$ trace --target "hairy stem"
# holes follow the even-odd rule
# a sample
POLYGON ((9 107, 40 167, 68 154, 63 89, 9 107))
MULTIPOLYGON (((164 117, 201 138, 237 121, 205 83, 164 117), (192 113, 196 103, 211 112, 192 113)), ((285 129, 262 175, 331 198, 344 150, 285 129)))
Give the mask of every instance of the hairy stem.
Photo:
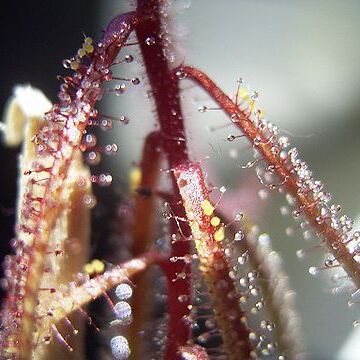
MULTIPOLYGON (((137 10, 142 20, 136 29, 136 33, 140 43, 140 47, 155 104, 158 120, 160 125, 161 143, 170 168, 173 168, 187 159, 187 153, 182 114, 180 106, 180 99, 178 85, 171 77, 169 66, 164 54, 165 45, 162 36, 163 32, 161 11, 166 2, 161 0, 139 0, 137 10)), ((167 275, 168 281, 168 302, 169 308, 168 339, 165 358, 170 360, 178 358, 177 351, 178 347, 186 344, 190 336, 190 329, 189 324, 185 323, 184 319, 189 313, 189 307, 191 299, 191 269, 189 264, 169 263, 167 275), (182 302, 177 299, 181 296, 187 300, 182 302), (177 277, 179 273, 186 275, 182 278, 177 277)), ((185 256, 191 252, 190 242, 186 241, 172 242, 171 256, 185 256)), ((181 200, 173 182, 174 204, 171 208, 175 217, 182 217, 184 213, 183 207, 176 204, 181 200)), ((188 227, 184 224, 180 224, 182 234, 186 237, 190 234, 188 227)), ((171 221, 171 233, 176 234, 179 230, 176 222, 171 221)))
POLYGON ((216 320, 222 336, 223 345, 229 359, 245 359, 249 358, 252 348, 249 339, 249 330, 246 325, 246 318, 244 313, 240 307, 233 281, 229 275, 230 269, 225 256, 225 251, 221 243, 225 239, 224 224, 218 223, 218 218, 214 223, 215 218, 213 214, 214 209, 209 200, 209 194, 205 184, 201 169, 198 164, 189 163, 181 165, 174 169, 174 173, 184 205, 194 241, 200 261, 200 270, 204 277, 215 312, 216 320))
POLYGON ((34 140, 38 147, 38 156, 27 173, 28 177, 28 187, 30 195, 35 187, 42 188, 41 195, 32 201, 40 203, 36 215, 28 214, 29 204, 25 203, 22 210, 20 228, 29 235, 26 244, 22 243, 17 250, 17 261, 21 260, 21 265, 11 270, 12 292, 10 296, 11 301, 6 302, 9 308, 4 310, 7 315, 12 314, 13 320, 8 321, 4 331, 3 351, 11 358, 25 360, 31 356, 33 345, 33 335, 35 320, 35 312, 40 284, 45 270, 45 261, 51 235, 60 212, 66 201, 63 193, 64 185, 68 178, 70 165, 81 143, 82 136, 87 125, 95 104, 102 96, 101 84, 111 79, 108 71, 118 53, 132 31, 138 20, 134 13, 128 13, 117 17, 111 22, 106 31, 100 46, 95 47, 93 43, 89 49, 87 55, 91 60, 89 66, 78 61, 72 61, 70 66, 75 72, 73 76, 65 78, 64 83, 59 95, 60 102, 56 105, 46 114, 47 126, 43 128, 34 140))
MULTIPOLYGON (((261 154, 271 167, 270 171, 278 175, 280 179, 280 185, 285 187, 294 199, 296 199, 299 214, 303 214, 326 245, 329 251, 342 266, 357 288, 360 288, 360 267, 358 262, 354 258, 354 254, 350 252, 343 240, 349 241, 347 232, 342 229, 339 229, 332 224, 333 220, 337 222, 338 219, 328 207, 325 200, 321 200, 322 193, 316 189, 316 185, 310 175, 303 176, 301 172, 307 169, 304 163, 299 163, 295 156, 293 159, 289 150, 285 159, 279 155, 281 149, 276 142, 276 137, 266 135, 260 125, 253 121, 250 116, 249 109, 241 110, 238 105, 231 100, 209 77, 199 70, 195 68, 187 66, 183 66, 173 71, 174 76, 181 78, 185 78, 192 79, 208 92, 208 93, 219 105, 231 119, 235 126, 237 126, 261 154), (326 211, 326 216, 321 212, 326 211)), ((270 188, 274 188, 273 184, 270 188)))
POLYGON ((50 325, 64 319, 73 312, 81 308, 91 301, 103 295, 104 293, 120 283, 128 281, 137 274, 146 270, 152 265, 157 264, 162 264, 164 261, 164 257, 158 253, 150 252, 134 258, 122 264, 115 266, 111 269, 104 272, 103 274, 91 279, 86 279, 83 283, 79 284, 74 282, 65 285, 57 291, 46 297, 42 303, 38 305, 37 311, 39 315, 44 314, 38 328, 38 333, 45 333, 49 331, 50 325), (46 315, 51 312, 51 316, 46 315))

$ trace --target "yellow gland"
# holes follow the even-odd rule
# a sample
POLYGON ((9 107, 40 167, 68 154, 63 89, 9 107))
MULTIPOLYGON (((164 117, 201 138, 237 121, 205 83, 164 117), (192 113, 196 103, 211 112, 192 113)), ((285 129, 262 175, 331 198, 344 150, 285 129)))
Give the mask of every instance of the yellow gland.
POLYGON ((238 96, 247 101, 251 100, 250 99, 248 92, 249 91, 245 88, 240 88, 238 92, 238 96))
POLYGON ((262 119, 264 117, 265 113, 266 112, 262 109, 257 109, 257 115, 259 119, 262 119))
POLYGON ((84 48, 82 48, 78 50, 77 55, 81 58, 85 56, 87 52, 86 51, 84 48))
POLYGON ((212 226, 217 227, 220 223, 220 218, 219 218, 215 216, 211 218, 210 222, 212 226))
POLYGON ((214 233, 214 237, 215 241, 220 242, 223 240, 224 240, 225 236, 225 230, 224 226, 222 226, 214 233))
POLYGON ((253 113, 255 109, 255 101, 253 100, 251 100, 250 105, 250 112, 253 113))
POLYGON ((206 199, 201 202, 201 207, 205 215, 210 216, 212 215, 215 209, 212 204, 211 204, 209 200, 206 199))
POLYGON ((131 169, 129 173, 129 183, 130 191, 133 192, 140 186, 142 178, 142 174, 140 169, 136 167, 136 168, 131 169))
POLYGON ((103 273, 105 270, 105 264, 101 260, 95 259, 91 262, 91 264, 96 273, 99 274, 103 273))
POLYGON ((98 274, 102 274, 105 270, 105 264, 101 260, 95 259, 89 263, 85 264, 83 269, 85 273, 86 273, 91 276, 92 275, 98 274))
POLYGON ((95 272, 95 271, 92 264, 90 263, 88 263, 84 265, 83 269, 85 273, 89 275, 93 275, 95 272))
POLYGON ((84 44, 83 49, 87 54, 91 54, 94 50, 94 49, 93 45, 89 44, 84 44))
POLYGON ((72 60, 70 63, 70 67, 71 69, 76 71, 77 69, 78 71, 79 66, 79 62, 75 60, 72 60))
POLYGON ((93 43, 93 39, 89 37, 86 37, 84 40, 84 44, 92 44, 93 43))

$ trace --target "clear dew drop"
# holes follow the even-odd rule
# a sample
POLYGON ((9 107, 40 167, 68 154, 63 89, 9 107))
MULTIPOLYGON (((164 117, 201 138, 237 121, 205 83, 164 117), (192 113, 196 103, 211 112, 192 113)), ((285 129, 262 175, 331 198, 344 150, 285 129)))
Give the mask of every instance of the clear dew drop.
POLYGON ((114 155, 118 150, 118 146, 115 144, 109 144, 105 146, 105 153, 108 155, 114 155))
POLYGON ((298 259, 303 259, 305 257, 306 253, 304 249, 300 249, 296 251, 296 255, 298 259))
POLYGON ((100 163, 101 159, 101 154, 95 151, 91 151, 87 154, 86 159, 87 163, 90 165, 98 165, 100 163))
POLYGON ((178 0, 174 2, 175 8, 176 11, 181 12, 190 8, 191 6, 192 0, 178 0))
POLYGON ((51 337, 49 336, 47 336, 43 338, 43 342, 46 344, 50 344, 51 342, 51 337))
POLYGON ((353 326, 354 328, 359 326, 360 325, 360 321, 358 320, 354 320, 353 322, 353 326))
POLYGON ((257 91, 253 91, 253 93, 251 95, 251 100, 253 101, 257 101, 259 96, 259 95, 257 91))
POLYGON ((170 63, 174 63, 176 59, 176 55, 175 54, 170 48, 164 48, 163 51, 163 53, 165 57, 170 63))
POLYGON ((266 357, 270 355, 270 353, 268 349, 262 349, 261 351, 261 355, 265 356, 266 357))
POLYGON ((83 202, 87 208, 91 209, 95 207, 97 202, 95 196, 87 194, 83 196, 83 202))
POLYGON ((111 175, 107 173, 103 173, 98 176, 94 175, 93 175, 91 179, 93 183, 95 183, 102 187, 106 187, 111 185, 113 180, 112 175, 111 175))
POLYGON ((256 307, 252 307, 250 310, 250 313, 254 315, 258 314, 259 311, 258 310, 256 307))
POLYGON ((209 340, 211 336, 210 333, 206 333, 199 335, 197 338, 197 340, 200 342, 198 343, 204 344, 209 340))
POLYGON ((178 300, 180 303, 184 303, 188 300, 188 296, 183 294, 184 295, 180 295, 178 296, 178 300))
POLYGON ((132 312, 131 307, 127 302, 123 301, 119 301, 119 302, 115 304, 114 309, 115 314, 116 318, 120 321, 122 325, 126 325, 131 323, 132 319, 132 312))
POLYGON ((257 339, 258 338, 256 333, 254 332, 250 332, 249 335, 249 340, 252 341, 256 341, 257 339))
POLYGON ((190 320, 190 327, 193 331, 197 331, 201 328, 200 327, 198 323, 193 321, 194 320, 190 320))
POLYGON ((116 85, 114 90, 115 90, 116 95, 119 96, 125 92, 126 90, 126 85, 123 83, 121 84, 116 85))
POLYGON ((264 329, 265 329, 270 332, 274 330, 275 326, 275 324, 269 321, 263 320, 262 320, 260 324, 261 328, 264 329))
POLYGON ((242 213, 237 213, 234 218, 234 221, 238 221, 237 222, 242 220, 244 218, 244 214, 242 213))
POLYGON ((239 282, 240 286, 245 287, 247 287, 248 283, 247 279, 243 277, 239 279, 239 282))
POLYGON ((126 300, 132 297, 133 291, 131 286, 127 284, 121 284, 117 286, 115 290, 115 294, 119 300, 126 300))
POLYGON ((236 159, 238 157, 238 153, 237 149, 230 149, 229 152, 229 157, 233 159, 236 159))
POLYGON ((331 266, 332 268, 334 264, 333 260, 329 259, 326 259, 324 263, 325 267, 330 268, 331 266))
POLYGON ((149 37, 145 39, 145 44, 149 46, 151 46, 155 44, 156 42, 155 38, 153 37, 149 37))
POLYGON ((128 359, 131 353, 131 351, 128 342, 126 338, 122 336, 115 336, 110 340, 110 344, 111 350, 113 355, 116 360, 123 360, 128 359))
POLYGON ((310 240, 312 237, 311 231, 310 230, 306 230, 303 232, 303 236, 305 240, 310 240))
POLYGON ((134 58, 132 55, 127 55, 125 56, 125 60, 128 64, 129 63, 133 62, 134 58))
POLYGON ((341 280, 341 275, 339 274, 333 274, 335 275, 331 276, 331 281, 336 284, 337 283, 341 280))
POLYGON ((62 63, 62 64, 65 69, 69 69, 71 66, 71 61, 68 59, 64 59, 62 63))
POLYGON ((244 265, 248 260, 248 255, 246 254, 242 254, 244 255, 239 256, 237 260, 240 265, 244 265))
POLYGON ((267 200, 269 196, 269 192, 265 189, 261 189, 258 191, 258 195, 261 200, 267 200))
POLYGON ((271 244, 271 240, 270 236, 266 233, 263 233, 259 235, 258 240, 261 245, 269 245, 271 244))
POLYGON ((330 210, 331 212, 335 214, 336 213, 341 211, 341 206, 338 204, 333 204, 335 205, 331 205, 330 210))
POLYGON ((133 85, 137 85, 140 84, 140 79, 138 78, 132 78, 131 81, 133 85))
POLYGON ((263 308, 264 306, 264 301, 261 300, 255 303, 255 307, 259 310, 263 308))
POLYGON ((205 325, 207 329, 211 329, 215 328, 216 324, 214 320, 215 319, 208 319, 205 321, 205 325))
POLYGON ((308 271, 309 271, 309 274, 313 276, 317 276, 319 273, 319 269, 316 267, 310 267, 308 271))
POLYGON ((113 128, 113 121, 109 119, 102 119, 100 123, 100 126, 101 130, 105 131, 109 130, 113 128))
POLYGON ((259 294, 259 289, 255 287, 254 287, 250 289, 250 294, 255 297, 257 297, 259 294))
POLYGON ((232 122, 235 123, 239 121, 239 115, 237 114, 232 114, 231 117, 230 116, 232 122))
POLYGON ((180 80, 185 79, 187 75, 186 74, 184 71, 179 70, 177 71, 176 72, 176 77, 180 80))
POLYGON ((290 144, 289 139, 285 136, 280 136, 278 140, 278 144, 283 148, 285 148, 289 146, 290 144))
POLYGON ((205 113, 206 112, 208 108, 205 106, 202 106, 198 107, 198 112, 203 113, 205 113))
POLYGON ((293 197, 289 194, 286 194, 286 200, 288 203, 288 204, 292 206, 295 205, 295 201, 293 197))
POLYGON ((240 241, 245 238, 243 237, 245 236, 243 231, 239 231, 235 233, 234 238, 235 241, 240 241))
POLYGON ((282 206, 281 205, 280 210, 281 215, 286 216, 290 214, 290 209, 286 206, 282 206))
POLYGON ((129 124, 130 120, 127 116, 123 115, 121 115, 119 119, 121 123, 123 123, 125 125, 129 124))
POLYGON ((83 137, 83 141, 86 146, 91 147, 95 146, 97 142, 96 136, 93 134, 87 134, 83 137))

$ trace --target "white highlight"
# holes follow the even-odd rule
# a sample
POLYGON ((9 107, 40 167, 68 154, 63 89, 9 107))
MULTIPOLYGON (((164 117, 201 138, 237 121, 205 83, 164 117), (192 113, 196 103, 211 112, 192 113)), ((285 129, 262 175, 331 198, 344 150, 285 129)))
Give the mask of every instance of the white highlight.
POLYGON ((126 284, 121 284, 117 286, 115 292, 116 295, 119 300, 126 300, 132 297, 133 291, 130 285, 126 284))
POLYGON ((126 325, 131 323, 132 319, 132 311, 131 307, 128 303, 124 301, 119 301, 121 302, 116 303, 114 307, 115 314, 117 318, 121 323, 122 325, 126 325))
POLYGON ((126 338, 122 336, 114 336, 110 341, 110 345, 114 358, 118 360, 123 360, 128 359, 131 353, 128 342, 126 338))

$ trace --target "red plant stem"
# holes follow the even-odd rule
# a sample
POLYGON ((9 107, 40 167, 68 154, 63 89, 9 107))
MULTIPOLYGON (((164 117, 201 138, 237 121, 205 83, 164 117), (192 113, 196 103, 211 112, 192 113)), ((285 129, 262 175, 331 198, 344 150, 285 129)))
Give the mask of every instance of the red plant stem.
POLYGON ((298 183, 298 179, 296 175, 284 162, 277 153, 273 154, 271 143, 269 146, 269 139, 249 118, 247 113, 239 109, 238 105, 233 102, 210 78, 198 69, 188 66, 182 66, 172 71, 174 76, 181 79, 186 78, 190 79, 198 83, 219 105, 227 114, 231 118, 237 120, 233 122, 260 152, 265 160, 273 166, 275 173, 280 177, 281 185, 285 186, 292 197, 296 199, 299 207, 309 222, 322 238, 329 250, 342 266, 357 287, 360 288, 360 270, 359 265, 341 239, 342 233, 332 227, 325 221, 320 222, 317 219, 321 218, 320 210, 314 204, 314 200, 311 196, 311 192, 303 192, 298 183))
MULTIPOLYGON (((163 150, 166 155, 170 168, 174 168, 180 164, 186 162, 188 158, 181 111, 178 84, 171 76, 169 67, 164 54, 165 47, 161 35, 163 33, 160 8, 165 5, 166 1, 156 0, 139 0, 137 10, 141 21, 136 28, 136 32, 153 96, 160 127, 161 141, 163 150)), ((177 351, 179 346, 185 346, 190 337, 190 326, 184 320, 189 313, 189 306, 191 302, 191 265, 180 262, 173 263, 169 262, 169 269, 167 273, 168 283, 168 305, 169 315, 167 347, 164 358, 170 360, 178 359, 177 351), (185 278, 178 278, 179 273, 185 274, 185 278), (179 302, 180 295, 185 301, 179 302)), ((181 257, 189 254, 191 250, 191 241, 180 241, 172 243, 171 257, 181 257)), ((170 205, 175 217, 183 217, 185 213, 182 205, 170 205)), ((187 238, 190 234, 190 230, 186 224, 180 223, 180 232, 187 238)), ((174 204, 178 203, 180 199, 173 179, 174 204)), ((179 230, 176 221, 171 221, 171 233, 176 234, 179 230)))
POLYGON ((188 159, 184 130, 183 119, 180 104, 180 99, 178 83, 172 78, 167 61, 164 55, 164 51, 165 47, 160 36, 163 32, 161 22, 160 8, 165 1, 159 0, 138 0, 138 11, 141 21, 135 30, 140 43, 140 47, 156 107, 156 109, 163 139, 163 148, 168 157, 171 169, 188 159))

